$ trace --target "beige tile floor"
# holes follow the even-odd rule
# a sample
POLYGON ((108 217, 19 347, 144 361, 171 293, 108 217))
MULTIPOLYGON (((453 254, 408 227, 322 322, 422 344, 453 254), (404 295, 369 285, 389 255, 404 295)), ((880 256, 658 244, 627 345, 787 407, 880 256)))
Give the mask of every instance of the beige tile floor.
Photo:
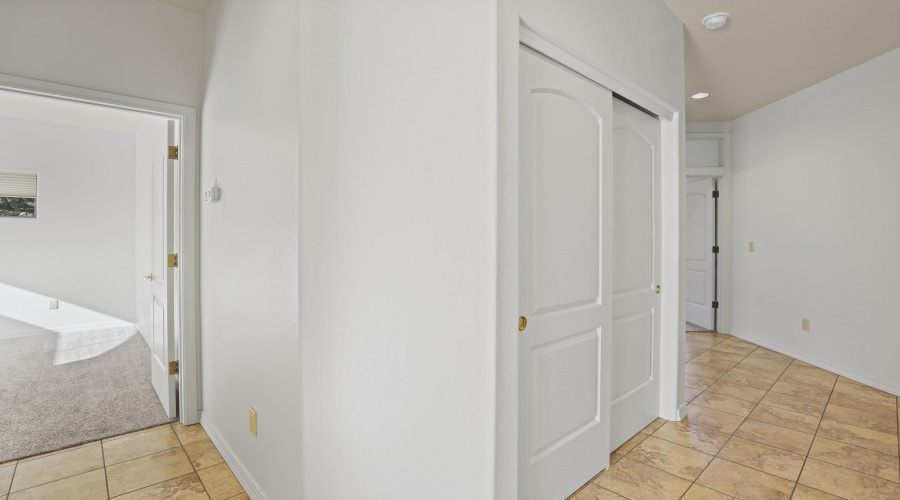
POLYGON ((768 500, 794 499, 799 500, 900 500, 900 442, 898 438, 898 400, 894 396, 748 342, 716 332, 688 332, 685 396, 688 416, 682 422, 655 421, 611 454, 611 467, 570 498, 574 500, 626 499, 635 500, 718 500, 723 499, 768 500))
POLYGON ((0 500, 88 500, 113 498, 120 500, 250 500, 236 478, 200 425, 187 426, 172 424, 16 461, 0 464, 0 500))

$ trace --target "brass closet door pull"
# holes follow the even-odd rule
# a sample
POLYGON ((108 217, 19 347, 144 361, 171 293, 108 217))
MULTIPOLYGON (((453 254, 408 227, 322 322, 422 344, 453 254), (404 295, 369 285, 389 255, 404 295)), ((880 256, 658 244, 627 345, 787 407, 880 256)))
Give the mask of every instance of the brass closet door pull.
POLYGON ((519 319, 519 331, 523 331, 526 329, 527 325, 527 320, 524 316, 520 316, 519 319))

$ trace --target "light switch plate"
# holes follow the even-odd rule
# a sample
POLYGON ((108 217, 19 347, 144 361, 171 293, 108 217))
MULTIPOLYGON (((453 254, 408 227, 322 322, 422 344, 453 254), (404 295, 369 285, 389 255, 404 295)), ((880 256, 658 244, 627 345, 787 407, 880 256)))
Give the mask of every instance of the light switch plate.
POLYGON ((755 243, 754 241, 750 241, 749 244, 749 251, 753 252, 754 250, 755 252, 755 243))
POLYGON ((257 436, 257 412, 251 406, 249 409, 249 429, 251 433, 255 436, 257 436))
POLYGON ((810 331, 810 320, 807 318, 802 318, 801 326, 803 331, 810 331))

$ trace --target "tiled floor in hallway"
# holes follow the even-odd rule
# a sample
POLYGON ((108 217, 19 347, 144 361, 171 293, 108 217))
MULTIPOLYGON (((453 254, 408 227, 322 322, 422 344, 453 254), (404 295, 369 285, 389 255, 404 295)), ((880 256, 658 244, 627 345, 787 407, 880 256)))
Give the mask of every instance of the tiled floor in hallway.
POLYGON ((658 419, 611 454, 612 466, 574 496, 572 500, 628 499, 633 500, 709 500, 732 499, 755 500, 875 500, 900 499, 900 445, 898 439, 898 398, 886 393, 737 338, 713 332, 691 332, 687 334, 685 396, 688 416, 680 423, 658 419))
POLYGON ((243 489, 205 432, 200 425, 186 426, 173 424, 108 439, 0 465, 0 500, 89 500, 114 498, 119 500, 250 500, 243 489))

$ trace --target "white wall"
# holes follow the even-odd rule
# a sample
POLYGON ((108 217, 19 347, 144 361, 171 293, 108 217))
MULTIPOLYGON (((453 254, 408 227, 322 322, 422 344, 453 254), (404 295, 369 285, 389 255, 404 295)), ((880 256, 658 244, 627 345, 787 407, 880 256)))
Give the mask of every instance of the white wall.
POLYGON ((307 499, 326 500, 361 498, 478 500, 493 497, 496 238, 496 5, 485 0, 401 0, 359 1, 311 0, 303 3, 302 42, 300 205, 300 287, 304 412, 304 489, 307 499))
POLYGON ((900 50, 896 50, 732 122, 734 189, 733 333, 896 394, 900 394, 900 337, 896 333, 897 284, 900 280, 900 196, 896 196, 900 178, 900 98, 900 50), (811 332, 800 331, 802 317, 811 319, 811 332), (756 252, 748 252, 749 241, 755 241, 756 252))
POLYGON ((133 321, 135 316, 133 276, 134 264, 134 136, 130 134, 18 119, 0 117, 0 169, 38 172, 37 219, 0 218, 0 263, 0 337, 29 333, 64 330, 86 325, 101 325, 120 320, 133 321), (51 298, 60 299, 60 310, 49 310, 47 301, 51 298))
POLYGON ((46 0, 3 0, 0 4, 0 61, 0 73, 191 106, 198 106, 201 80, 200 56, 201 50, 201 15, 148 0, 46 0))
POLYGON ((298 321, 298 276, 299 32, 299 1, 248 2, 237 0, 211 3, 204 15, 203 36, 205 97, 203 101, 201 147, 202 157, 201 187, 206 188, 217 177, 221 190, 221 202, 200 205, 201 223, 201 345, 204 417, 213 425, 266 497, 274 500, 297 498, 301 489, 301 413, 299 402, 302 393, 298 321), (248 408, 252 405, 259 414, 257 438, 248 432, 248 408))

